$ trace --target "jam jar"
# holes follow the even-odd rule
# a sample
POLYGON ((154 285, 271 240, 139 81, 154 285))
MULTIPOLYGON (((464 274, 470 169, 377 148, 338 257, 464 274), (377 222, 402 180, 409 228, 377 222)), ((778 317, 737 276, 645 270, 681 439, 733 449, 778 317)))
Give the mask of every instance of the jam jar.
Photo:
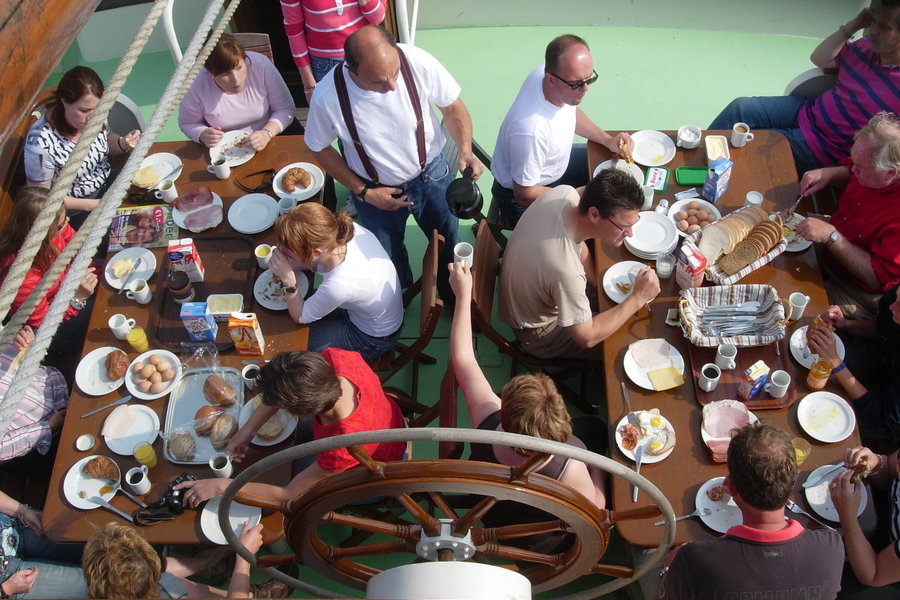
POLYGON ((195 296, 195 291, 187 274, 182 271, 171 271, 167 277, 167 285, 172 298, 175 302, 180 304, 186 302, 192 301, 195 296))
POLYGON ((831 374, 832 368, 828 362, 820 359, 814 362, 810 368, 809 374, 807 378, 807 384, 810 389, 814 391, 820 390, 824 388, 831 374))

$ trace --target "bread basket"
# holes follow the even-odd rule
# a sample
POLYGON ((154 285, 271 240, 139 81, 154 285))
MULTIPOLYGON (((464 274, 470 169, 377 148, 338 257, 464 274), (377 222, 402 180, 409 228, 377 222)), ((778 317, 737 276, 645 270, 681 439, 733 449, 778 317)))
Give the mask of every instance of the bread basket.
POLYGON ((681 291, 678 306, 683 330, 685 335, 692 344, 702 347, 713 347, 723 343, 732 343, 739 347, 748 347, 765 345, 784 338, 786 319, 784 308, 774 287, 762 284, 743 284, 685 289, 681 291), (737 305, 752 301, 760 302, 757 310, 741 313, 741 315, 751 315, 755 318, 745 321, 753 325, 749 331, 738 334, 712 334, 704 320, 707 308, 717 306, 737 305))
MULTIPOLYGON (((733 284, 752 272, 767 264, 784 252, 788 244, 786 240, 782 239, 762 257, 732 275, 728 275, 715 264, 711 265, 707 265, 706 278, 716 284, 722 286, 733 284)), ((695 251, 699 252, 697 244, 702 234, 702 230, 696 232, 685 239, 684 244, 689 246, 695 251)))

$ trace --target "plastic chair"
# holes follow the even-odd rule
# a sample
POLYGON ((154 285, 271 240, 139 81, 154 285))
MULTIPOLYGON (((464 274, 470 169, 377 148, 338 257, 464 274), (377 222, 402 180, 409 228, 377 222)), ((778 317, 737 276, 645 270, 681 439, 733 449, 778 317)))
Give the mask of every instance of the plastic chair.
POLYGON ((143 131, 146 129, 146 123, 137 105, 130 98, 123 94, 120 94, 109 113, 107 118, 107 122, 111 130, 120 135, 125 135, 136 129, 143 131))
POLYGON ((813 98, 818 96, 832 87, 837 80, 837 71, 833 69, 826 70, 816 67, 803 72, 796 76, 787 86, 783 95, 804 97, 805 98, 813 98))

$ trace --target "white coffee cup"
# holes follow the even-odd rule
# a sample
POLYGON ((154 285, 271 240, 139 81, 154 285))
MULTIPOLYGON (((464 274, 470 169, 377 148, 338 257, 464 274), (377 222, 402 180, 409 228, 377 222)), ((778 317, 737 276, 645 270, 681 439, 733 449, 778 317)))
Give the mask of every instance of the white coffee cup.
POLYGON ((264 269, 268 269, 268 267, 274 247, 267 244, 261 244, 255 247, 254 254, 259 268, 264 269))
POLYGON ((148 493, 151 487, 151 483, 148 476, 149 468, 145 465, 140 465, 140 466, 132 468, 126 472, 125 478, 126 482, 135 494, 142 495, 148 493))
POLYGON ((749 142, 753 140, 754 136, 750 131, 750 127, 745 123, 739 122, 734 124, 731 136, 731 144, 736 148, 741 148, 749 142))
POLYGON ((780 398, 785 395, 791 382, 791 376, 786 372, 782 370, 776 370, 771 375, 765 386, 765 389, 772 398, 780 398))
POLYGON ((760 207, 764 198, 763 194, 757 191, 751 191, 746 194, 745 199, 744 206, 755 206, 760 207))
POLYGON ((155 197, 162 200, 167 203, 172 203, 177 199, 178 195, 173 179, 164 179, 158 183, 158 188, 154 193, 155 197))
POLYGON ((128 283, 126 294, 127 297, 134 300, 140 304, 148 304, 152 298, 152 293, 146 280, 141 278, 137 278, 128 283))
POLYGON ((209 465, 216 477, 227 478, 232 475, 233 465, 230 456, 224 452, 217 452, 209 459, 209 465))
POLYGON ((286 198, 281 198, 278 202, 278 209, 280 214, 285 214, 289 212, 296 206, 296 200, 287 196, 286 198))
POLYGON ((257 377, 259 373, 260 365, 255 364, 245 365, 241 372, 241 375, 245 385, 249 390, 254 391, 258 389, 257 377))
POLYGON ((721 370, 733 370, 736 366, 736 361, 737 347, 731 343, 723 343, 718 346, 715 363, 721 370))
POLYGON ((703 390, 709 392, 713 391, 717 387, 721 374, 721 370, 715 363, 706 363, 701 367, 699 376, 698 377, 698 386, 703 390))
POLYGON ((471 268, 473 265, 474 247, 470 244, 466 242, 459 242, 454 248, 454 262, 462 264, 471 268))
POLYGON ((694 149, 700 144, 702 137, 702 131, 698 127, 691 125, 683 125, 678 129, 676 145, 688 149, 694 149))
POLYGON ((125 340, 127 335, 136 324, 136 320, 127 318, 122 314, 115 314, 108 320, 108 325, 114 336, 120 340, 125 340))
POLYGON ((654 195, 654 191, 652 187, 644 185, 643 187, 642 185, 643 203, 641 210, 646 211, 651 209, 654 195))
POLYGON ((790 309, 789 320, 799 320, 802 316, 805 309, 810 299, 809 297, 799 292, 794 292, 789 297, 790 309))
POLYGON ((215 175, 219 179, 227 179, 230 175, 230 168, 227 164, 227 159, 223 156, 217 156, 212 160, 210 165, 207 167, 207 171, 215 175))

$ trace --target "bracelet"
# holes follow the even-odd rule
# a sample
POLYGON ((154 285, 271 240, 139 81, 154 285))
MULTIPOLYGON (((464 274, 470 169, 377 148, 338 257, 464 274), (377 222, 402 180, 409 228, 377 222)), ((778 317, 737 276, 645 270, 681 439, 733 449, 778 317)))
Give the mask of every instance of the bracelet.
POLYGON ((80 311, 84 309, 86 305, 86 301, 79 300, 75 296, 70 300, 70 304, 76 311, 80 311))
POLYGON ((314 83, 313 85, 309 86, 304 86, 304 91, 309 92, 309 91, 313 91, 316 87, 318 85, 314 83))
POLYGON ((268 134, 270 140, 274 138, 276 136, 275 135, 272 131, 267 128, 263 127, 262 130, 268 134))
POLYGON ((848 31, 845 24, 841 24, 838 29, 848 40, 852 37, 853 34, 848 31))
POLYGON ((24 503, 20 503, 19 507, 18 507, 13 516, 13 518, 17 518, 20 519, 24 517, 25 512, 31 509, 30 505, 24 503))
POLYGON ((881 471, 887 459, 886 455, 881 455, 877 455, 879 459, 878 466, 871 471, 866 475, 866 479, 877 474, 881 471))
POLYGON ((123 153, 128 153, 133 149, 129 147, 128 148, 124 147, 123 148, 122 140, 122 136, 120 136, 117 141, 117 143, 120 149, 123 153))
POLYGON ((831 372, 833 376, 834 375, 846 369, 847 364, 843 361, 842 360, 838 366, 833 368, 831 372))

